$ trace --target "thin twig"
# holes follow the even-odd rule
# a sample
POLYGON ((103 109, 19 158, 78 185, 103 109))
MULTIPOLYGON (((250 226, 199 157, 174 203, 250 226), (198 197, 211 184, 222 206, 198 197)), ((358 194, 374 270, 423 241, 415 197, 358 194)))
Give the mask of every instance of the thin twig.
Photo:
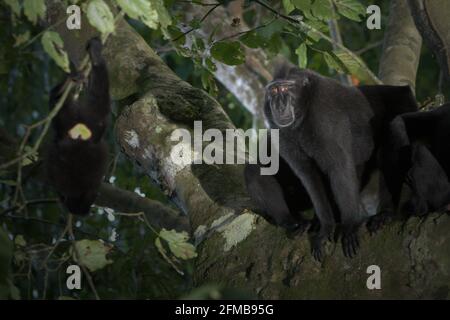
MULTIPOLYGON (((207 13, 200 19, 200 23, 202 23, 215 9, 221 5, 222 4, 217 4, 207 11, 207 13)), ((175 42, 181 38, 185 36, 193 31, 199 29, 197 28, 192 28, 183 33, 171 40, 173 42, 175 42)))
POLYGON ((26 201, 22 204, 20 205, 16 205, 6 209, 0 213, 0 217, 5 215, 10 212, 18 211, 19 212, 25 207, 35 205, 50 203, 58 202, 58 199, 54 198, 50 198, 48 199, 37 199, 26 201))
POLYGON ((214 43, 230 39, 241 36, 243 35, 257 30, 268 26, 278 19, 274 18, 268 22, 250 29, 233 34, 214 41, 214 43))
POLYGON ((46 32, 58 26, 62 23, 66 21, 66 19, 68 18, 64 17, 52 25, 46 28, 40 32, 21 46, 20 45, 20 50, 22 50, 29 46, 31 44, 38 38, 46 32))
POLYGON ((69 223, 67 223, 65 228, 58 239, 55 243, 55 244, 50 251, 46 257, 41 264, 39 269, 43 269, 47 264, 47 262, 54 252, 59 245, 63 238, 65 237, 69 230, 69 223))
MULTIPOLYGON (((20 216, 8 214, 9 215, 1 215, 0 218, 1 219, 7 218, 8 219, 24 220, 34 222, 50 225, 62 228, 65 228, 65 225, 60 223, 53 222, 49 220, 42 219, 34 217, 30 217, 20 216)), ((77 233, 95 238, 101 239, 104 243, 114 244, 113 242, 106 239, 98 238, 98 234, 89 232, 79 229, 75 229, 77 233)))
POLYGON ((368 45, 367 46, 356 51, 355 52, 356 54, 360 55, 364 53, 381 45, 382 45, 383 41, 384 40, 380 40, 380 41, 375 42, 368 45))

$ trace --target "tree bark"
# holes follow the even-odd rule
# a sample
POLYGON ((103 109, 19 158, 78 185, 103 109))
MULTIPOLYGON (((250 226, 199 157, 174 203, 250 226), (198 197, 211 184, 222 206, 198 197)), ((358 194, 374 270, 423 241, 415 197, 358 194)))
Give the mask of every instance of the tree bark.
POLYGON ((143 197, 133 192, 118 188, 108 183, 103 183, 99 191, 99 194, 95 202, 95 205, 112 208, 116 211, 126 213, 133 213, 142 212, 146 215, 147 219, 152 225, 158 229, 164 228, 167 229, 174 229, 178 231, 190 231, 190 228, 188 218, 184 215, 180 215, 180 212, 158 201, 143 197))
POLYGON ((379 76, 383 83, 391 85, 409 85, 414 93, 417 70, 420 58, 422 39, 416 28, 413 20, 406 0, 391 0, 389 20, 385 34, 383 49, 383 53, 381 57, 379 71, 379 76))
POLYGON ((413 18, 418 29, 427 45, 435 55, 439 64, 447 79, 450 80, 450 22, 448 18, 450 14, 450 2, 445 0, 435 0, 431 1, 417 0, 411 0, 409 3, 413 18))

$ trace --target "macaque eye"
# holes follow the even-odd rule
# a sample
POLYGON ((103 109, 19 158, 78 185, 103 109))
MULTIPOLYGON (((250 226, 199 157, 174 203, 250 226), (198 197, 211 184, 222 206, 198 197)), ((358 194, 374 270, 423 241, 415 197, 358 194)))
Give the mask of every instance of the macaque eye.
POLYGON ((274 86, 271 90, 272 94, 277 94, 278 93, 278 89, 275 87, 274 86))
POLYGON ((288 88, 283 86, 284 87, 280 87, 281 92, 283 92, 284 93, 288 91, 288 88))

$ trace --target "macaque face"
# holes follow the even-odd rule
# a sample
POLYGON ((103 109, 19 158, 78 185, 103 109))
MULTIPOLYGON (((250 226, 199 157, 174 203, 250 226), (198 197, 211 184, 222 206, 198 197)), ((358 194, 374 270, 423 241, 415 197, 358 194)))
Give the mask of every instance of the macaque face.
POLYGON ((267 85, 266 90, 266 99, 269 105, 272 118, 275 124, 280 128, 290 126, 296 119, 294 106, 295 102, 295 81, 291 80, 276 80, 267 85))

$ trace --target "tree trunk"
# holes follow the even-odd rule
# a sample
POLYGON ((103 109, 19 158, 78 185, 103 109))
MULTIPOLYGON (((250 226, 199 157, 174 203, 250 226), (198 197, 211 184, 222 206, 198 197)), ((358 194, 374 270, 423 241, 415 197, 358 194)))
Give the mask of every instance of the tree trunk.
POLYGON ((428 47, 429 47, 436 57, 447 80, 450 80, 450 20, 448 19, 450 12, 450 2, 446 0, 425 0, 412 0, 408 2, 416 25, 428 47))
POLYGON ((387 28, 385 34, 383 49, 383 53, 380 61, 379 76, 383 83, 391 85, 409 85, 414 93, 415 91, 415 83, 417 70, 420 58, 422 39, 416 28, 413 20, 406 0, 392 0, 390 7, 390 14, 387 28))

